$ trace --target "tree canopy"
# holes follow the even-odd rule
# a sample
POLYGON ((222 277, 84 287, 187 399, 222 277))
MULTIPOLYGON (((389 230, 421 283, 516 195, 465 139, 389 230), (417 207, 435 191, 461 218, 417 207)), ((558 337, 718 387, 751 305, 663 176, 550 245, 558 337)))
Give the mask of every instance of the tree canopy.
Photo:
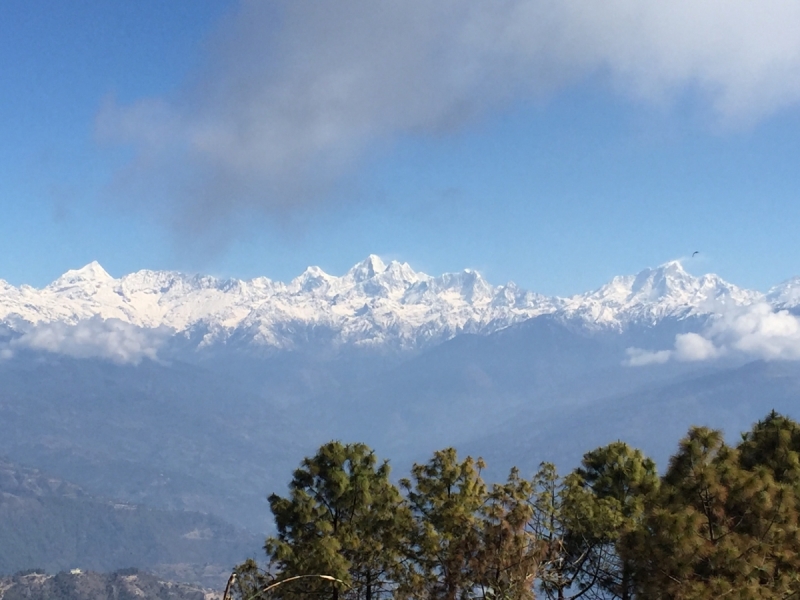
POLYGON ((253 560, 237 567, 239 596, 371 600, 386 598, 433 600, 635 599, 674 600, 800 598, 800 424, 774 412, 744 433, 736 446, 727 445, 720 430, 692 427, 660 477, 653 461, 620 440, 586 453, 579 467, 563 476, 548 462, 527 479, 514 467, 504 483, 487 484, 482 477, 483 460, 470 457, 459 458, 454 448, 437 451, 428 463, 413 465, 410 475, 395 485, 389 477, 389 465, 365 445, 330 442, 302 462, 294 474, 286 498, 275 494, 268 498, 278 532, 265 543, 269 568, 262 572, 253 560))
POLYGON ((265 545, 271 567, 285 577, 322 574, 335 578, 334 582, 313 577, 302 577, 279 589, 279 595, 305 597, 311 595, 327 596, 334 600, 341 598, 362 598, 370 600, 391 594, 396 586, 401 560, 399 552, 402 536, 407 534, 410 524, 410 512, 397 489, 389 480, 389 466, 387 462, 379 464, 373 452, 366 445, 331 442, 321 447, 315 456, 304 459, 300 468, 295 471, 288 498, 274 494, 269 497, 269 504, 275 518, 277 536, 268 538, 265 545))

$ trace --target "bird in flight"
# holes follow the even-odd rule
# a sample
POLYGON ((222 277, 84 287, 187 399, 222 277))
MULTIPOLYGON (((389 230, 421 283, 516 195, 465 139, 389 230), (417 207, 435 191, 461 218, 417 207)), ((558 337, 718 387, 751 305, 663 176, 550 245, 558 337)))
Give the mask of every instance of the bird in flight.
POLYGON ((691 256, 693 259, 695 255, 699 254, 699 251, 694 251, 691 256))

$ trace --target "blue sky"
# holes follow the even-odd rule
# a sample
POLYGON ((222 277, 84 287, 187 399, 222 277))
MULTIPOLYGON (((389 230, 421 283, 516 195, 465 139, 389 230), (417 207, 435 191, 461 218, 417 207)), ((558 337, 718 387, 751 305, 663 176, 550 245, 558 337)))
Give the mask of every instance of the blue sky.
POLYGON ((716 272, 736 284, 763 290, 800 272, 800 38, 800 12, 790 3, 747 4, 674 2, 648 8, 622 0, 610 1, 599 17, 587 2, 579 14, 539 0, 507 0, 494 4, 471 2, 306 3, 213 1, 57 2, 7 0, 0 5, 0 279, 42 286, 66 270, 97 260, 116 276, 142 268, 198 271, 222 276, 291 278, 313 263, 337 275, 372 252, 432 274, 474 267, 496 284, 510 280, 545 294, 571 294, 597 287, 616 274, 630 273, 699 251, 686 265, 692 273, 716 272))

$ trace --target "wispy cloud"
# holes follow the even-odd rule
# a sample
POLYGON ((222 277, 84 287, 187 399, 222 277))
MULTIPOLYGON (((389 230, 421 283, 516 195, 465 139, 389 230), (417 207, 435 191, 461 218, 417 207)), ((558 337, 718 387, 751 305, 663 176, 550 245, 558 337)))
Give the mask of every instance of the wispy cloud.
POLYGON ((785 310, 774 310, 768 303, 763 302, 748 306, 731 308, 715 317, 707 328, 700 333, 677 334, 672 350, 649 351, 638 348, 628 348, 625 364, 629 366, 639 366, 664 363, 670 360, 686 362, 703 361, 734 354, 747 357, 768 360, 800 360, 800 318, 785 310))
POLYGON ((733 0, 646 2, 628 0, 557 2, 549 0, 346 1, 337 3, 245 0, 213 39, 204 68, 175 96, 145 99, 123 106, 110 99, 96 118, 100 138, 133 147, 135 158, 121 178, 122 183, 187 229, 204 229, 242 211, 280 213, 314 205, 358 166, 366 153, 399 135, 425 136, 450 131, 516 101, 549 95, 587 75, 604 75, 620 94, 662 104, 688 89, 697 90, 721 120, 752 121, 799 102, 800 87, 800 6, 797 2, 733 0))
POLYGON ((144 359, 156 360, 158 350, 168 335, 167 328, 143 329, 116 319, 105 319, 96 317, 71 325, 61 322, 43 323, 31 326, 18 337, 13 339, 0 348, 0 358, 10 358, 18 350, 28 350, 43 351, 78 358, 101 358, 120 364, 138 364, 144 359))

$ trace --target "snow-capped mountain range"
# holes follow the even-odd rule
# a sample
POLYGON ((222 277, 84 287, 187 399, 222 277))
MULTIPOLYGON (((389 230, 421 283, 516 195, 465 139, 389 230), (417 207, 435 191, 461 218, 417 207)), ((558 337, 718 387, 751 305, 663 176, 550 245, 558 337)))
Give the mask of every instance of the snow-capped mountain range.
POLYGON ((549 297, 521 289, 513 283, 493 287, 472 269, 433 277, 413 270, 408 264, 393 261, 386 264, 373 254, 340 277, 330 275, 313 266, 287 284, 262 277, 243 280, 184 275, 176 272, 143 270, 115 279, 96 262, 68 272, 44 288, 16 287, 0 279, 0 321, 14 332, 45 324, 75 325, 88 320, 113 320, 146 329, 166 328, 206 346, 231 340, 277 348, 292 348, 312 331, 325 333, 336 344, 379 345, 413 348, 450 338, 462 332, 488 333, 545 313, 566 319, 577 319, 588 327, 622 330, 633 323, 654 323, 664 318, 720 313, 727 307, 767 302, 777 309, 800 306, 800 278, 793 278, 765 294, 740 288, 714 275, 692 276, 676 260, 632 276, 617 277, 597 290, 567 298, 549 297))

